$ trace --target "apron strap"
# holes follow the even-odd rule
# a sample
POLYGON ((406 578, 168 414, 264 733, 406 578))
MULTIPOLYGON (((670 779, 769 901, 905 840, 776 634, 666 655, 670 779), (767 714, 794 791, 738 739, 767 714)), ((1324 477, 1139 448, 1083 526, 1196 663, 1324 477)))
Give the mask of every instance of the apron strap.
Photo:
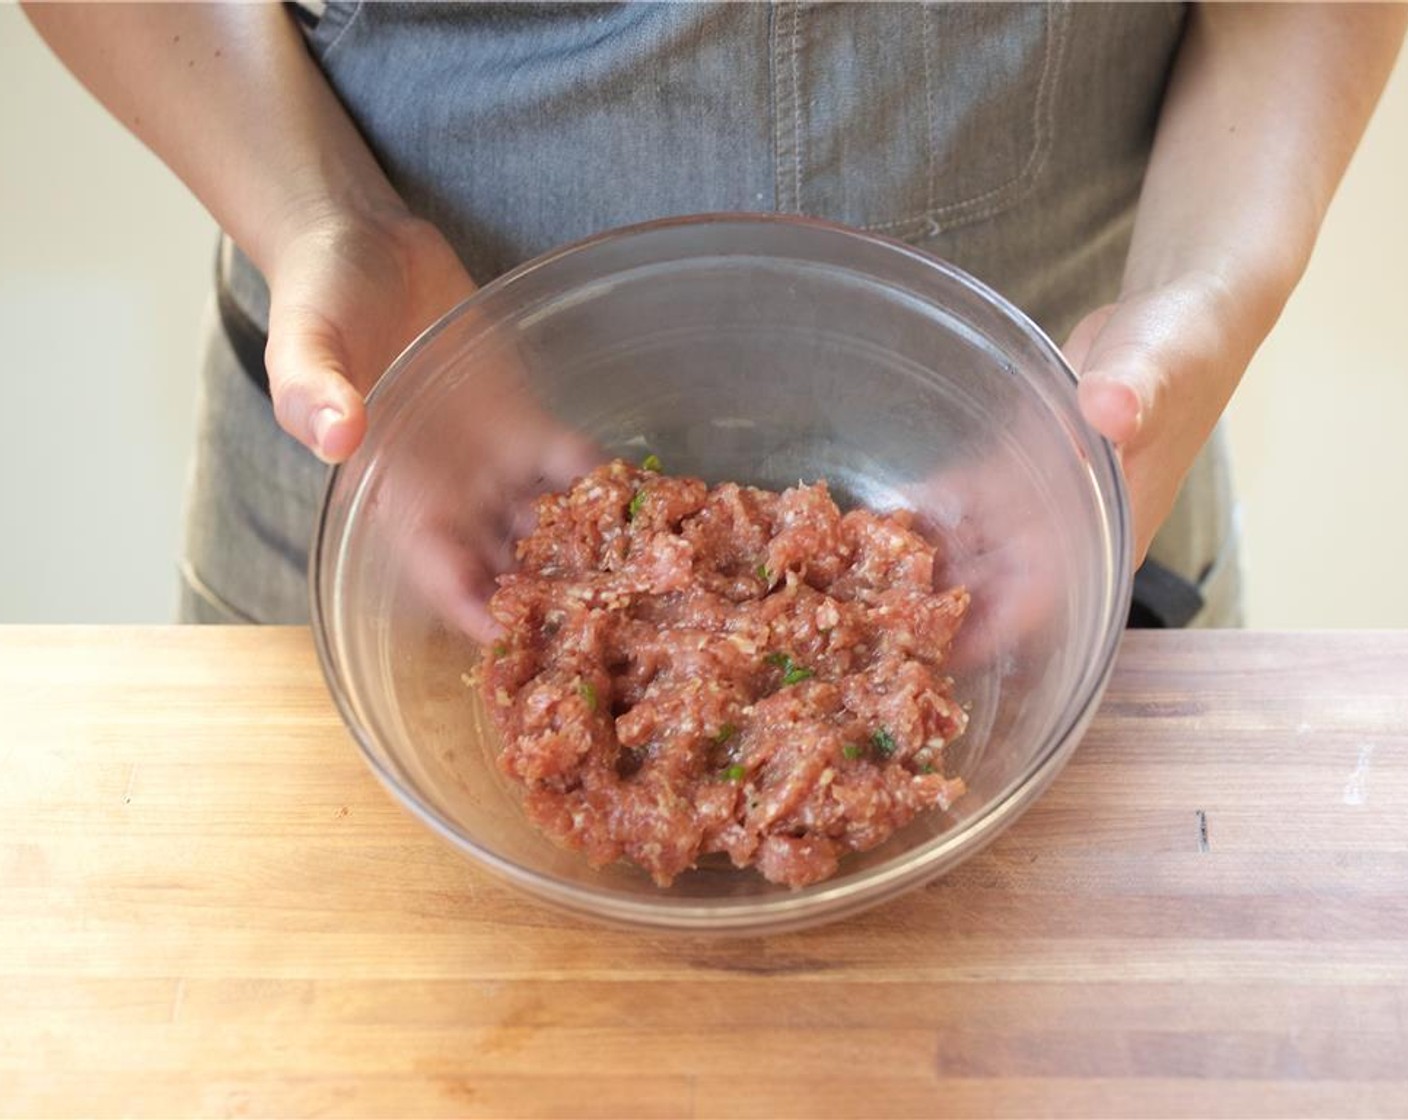
POLYGON ((1198 587, 1177 573, 1151 560, 1146 560, 1135 573, 1133 584, 1133 597, 1126 626, 1134 629, 1185 628, 1204 607, 1204 599, 1198 587))

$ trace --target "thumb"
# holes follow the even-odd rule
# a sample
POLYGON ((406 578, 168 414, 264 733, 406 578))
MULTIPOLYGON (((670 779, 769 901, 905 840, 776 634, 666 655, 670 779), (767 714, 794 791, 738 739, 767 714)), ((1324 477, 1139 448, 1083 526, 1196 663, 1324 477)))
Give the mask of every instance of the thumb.
POLYGON ((269 341, 265 356, 275 414, 281 427, 326 463, 339 463, 351 455, 360 443, 366 430, 366 413, 362 397, 349 380, 346 348, 340 334, 321 315, 303 308, 285 308, 271 307, 269 341))
POLYGON ((1079 323, 1071 335, 1066 347, 1067 356, 1079 376, 1078 399, 1083 416, 1101 435, 1117 445, 1126 445, 1136 438, 1155 402, 1162 380, 1161 364, 1139 336, 1123 323, 1119 305, 1108 305, 1092 313, 1079 323))

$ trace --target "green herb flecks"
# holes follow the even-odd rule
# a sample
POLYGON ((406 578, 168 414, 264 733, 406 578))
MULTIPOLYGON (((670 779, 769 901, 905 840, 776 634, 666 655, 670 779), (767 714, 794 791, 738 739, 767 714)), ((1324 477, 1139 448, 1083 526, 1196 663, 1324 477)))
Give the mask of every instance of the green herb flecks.
POLYGON ((765 563, 759 563, 754 571, 755 576, 763 583, 770 588, 773 581, 773 574, 765 563))
POLYGON ((655 453, 650 453, 645 456, 641 464, 641 469, 645 471, 658 473, 662 471, 662 464, 660 459, 655 453))
POLYGON ((863 749, 859 744, 849 743, 844 745, 842 752, 844 757, 848 760, 853 761, 857 760, 863 755, 863 749))
POLYGON ((726 722, 720 728, 713 738, 714 743, 721 746, 729 742, 737 733, 737 729, 734 724, 726 722))
POLYGON ((496 660, 508 655, 508 646, 503 641, 498 641, 493 644, 491 648, 492 657, 496 660))
POLYGON ((769 654, 765 659, 768 664, 783 669, 783 675, 782 682, 784 686, 794 685, 815 675, 813 670, 795 661, 789 654, 780 651, 769 654))
POLYGON ((633 521, 640 510, 645 500, 646 495, 646 491, 643 487, 635 493, 628 505, 626 515, 628 521, 633 521))
POLYGON ((887 758, 894 754, 897 748, 896 741, 886 728, 880 728, 871 737, 871 741, 875 748, 882 756, 887 758))
POLYGON ((746 776, 746 768, 741 764, 733 764, 725 769, 722 773, 722 776, 725 780, 733 782, 740 781, 746 776))
POLYGON ((587 707, 589 711, 595 712, 597 708, 597 693, 592 683, 585 680, 579 681, 578 690, 579 694, 587 707))

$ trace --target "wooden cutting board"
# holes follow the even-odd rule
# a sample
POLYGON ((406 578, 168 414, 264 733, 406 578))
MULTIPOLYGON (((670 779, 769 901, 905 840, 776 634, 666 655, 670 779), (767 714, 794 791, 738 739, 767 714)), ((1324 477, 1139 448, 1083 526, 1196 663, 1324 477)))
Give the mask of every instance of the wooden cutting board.
POLYGON ((1408 633, 1129 635, 1105 704, 1075 760, 1034 808, 991 848, 940 882, 874 912, 830 927, 763 940, 702 940, 604 930, 551 913, 474 870, 400 811, 368 774, 328 700, 306 631, 299 629, 0 628, 0 1114, 8 1116, 471 1116, 1408 1115, 1408 633))

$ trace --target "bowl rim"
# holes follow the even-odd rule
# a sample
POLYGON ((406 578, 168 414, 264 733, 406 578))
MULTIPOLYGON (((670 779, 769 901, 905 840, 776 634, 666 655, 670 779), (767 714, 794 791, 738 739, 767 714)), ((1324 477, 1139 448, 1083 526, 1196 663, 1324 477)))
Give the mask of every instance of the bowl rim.
MULTIPOLYGON (((923 844, 921 859, 912 850, 870 870, 858 881, 830 880, 796 891, 753 897, 702 900, 668 896, 632 896, 569 883, 494 853, 463 834, 380 762, 370 731, 356 717, 332 641, 321 572, 328 547, 330 499, 346 466, 340 463, 328 471, 308 560, 311 629, 320 666, 339 715, 376 778, 413 817, 474 862, 543 901, 582 916, 628 927, 706 933, 772 933, 836 920, 876 905, 934 878, 985 847, 1021 815, 1057 775, 1075 748, 1103 697, 1123 635, 1133 582, 1131 518, 1126 481, 1115 448, 1081 419, 1081 434, 1107 469, 1115 499, 1106 512, 1115 549, 1111 597, 1103 637, 1082 678, 1032 762, 959 829, 952 829, 923 844)), ((828 220, 800 215, 764 212, 711 212, 656 219, 610 229, 560 246, 507 271, 453 306, 412 340, 392 362, 366 397, 368 408, 391 391, 417 355, 461 317, 466 308, 486 302, 531 274, 604 245, 679 227, 706 225, 786 225, 889 249, 969 290, 1009 319, 1076 386, 1080 381, 1057 345, 1029 316, 993 288, 952 263, 897 239, 828 220)))

